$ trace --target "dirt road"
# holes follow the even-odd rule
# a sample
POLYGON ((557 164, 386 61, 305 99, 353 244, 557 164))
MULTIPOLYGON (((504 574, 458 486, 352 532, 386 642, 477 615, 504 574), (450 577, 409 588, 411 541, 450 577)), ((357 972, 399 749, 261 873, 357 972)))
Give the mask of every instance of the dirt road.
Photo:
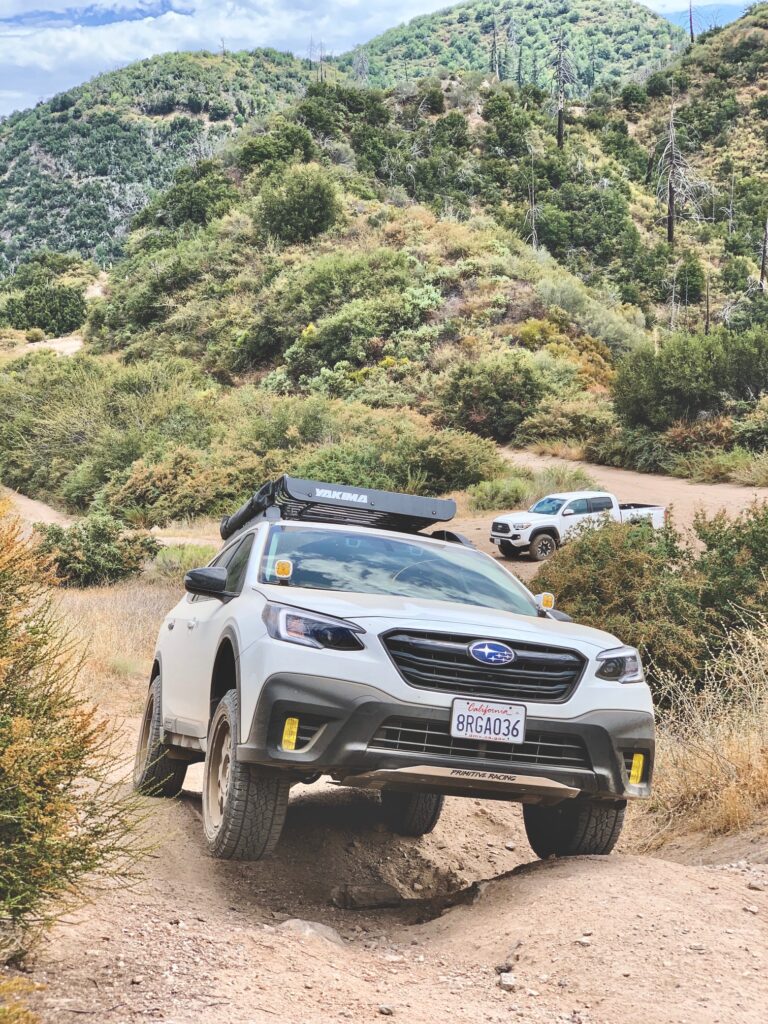
MULTIPOLYGON (((154 852, 140 865, 144 876, 131 887, 102 886, 90 904, 53 929, 29 963, 30 978, 41 985, 32 1002, 44 1024, 87 1018, 103 1024, 134 1024, 154 1020, 185 1024, 264 1024, 277 1020, 313 1024, 394 1016, 411 1024, 430 1024, 522 1021, 526 1024, 693 1024, 763 1024, 768 1000, 768 843, 764 833, 717 844, 720 865, 695 866, 708 857, 709 844, 695 837, 675 849, 675 862, 626 854, 537 863, 525 839, 518 807, 487 801, 450 799, 436 832, 418 841, 395 837, 383 830, 374 798, 322 784, 294 789, 285 833, 273 858, 260 864, 220 863, 206 857, 200 835, 200 765, 189 769, 185 794, 177 801, 146 801, 154 852), (509 991, 500 988, 498 968, 514 976, 509 991), (380 907, 383 888, 392 906, 380 907)), ((65 592, 61 609, 93 642, 83 678, 132 749, 157 627, 170 596, 137 582, 92 592, 65 592), (136 608, 143 609, 140 637, 134 627, 136 608)), ((44 519, 44 505, 16 499, 18 511, 36 520, 44 519)))

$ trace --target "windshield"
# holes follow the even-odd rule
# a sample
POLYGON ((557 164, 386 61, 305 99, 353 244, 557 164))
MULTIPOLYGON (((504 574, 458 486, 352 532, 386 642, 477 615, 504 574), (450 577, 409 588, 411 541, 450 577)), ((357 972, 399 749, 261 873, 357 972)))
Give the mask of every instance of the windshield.
POLYGON ((565 503, 566 500, 552 497, 545 497, 533 506, 529 511, 536 513, 547 515, 554 515, 558 513, 565 503))
POLYGON ((530 595, 508 572, 488 557, 458 544, 422 544, 401 539, 357 532, 303 528, 299 526, 273 526, 260 569, 260 582, 279 583, 275 568, 277 560, 291 560, 293 572, 286 586, 342 592, 397 596, 483 606, 531 616, 537 615, 537 609, 530 595))

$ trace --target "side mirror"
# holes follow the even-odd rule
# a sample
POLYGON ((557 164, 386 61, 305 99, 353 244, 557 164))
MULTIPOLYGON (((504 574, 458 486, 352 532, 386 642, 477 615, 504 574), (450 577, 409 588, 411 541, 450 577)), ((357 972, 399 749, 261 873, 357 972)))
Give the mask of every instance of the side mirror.
POLYGON ((565 509, 562 513, 563 516, 572 516, 575 514, 575 510, 571 509, 565 509))
POLYGON ((553 594, 548 592, 544 592, 535 596, 534 600, 539 611, 551 612, 555 607, 555 598, 553 594))
POLYGON ((192 569, 185 575, 184 584, 186 591, 192 594, 211 596, 222 596, 226 594, 228 572, 225 567, 216 566, 192 569))

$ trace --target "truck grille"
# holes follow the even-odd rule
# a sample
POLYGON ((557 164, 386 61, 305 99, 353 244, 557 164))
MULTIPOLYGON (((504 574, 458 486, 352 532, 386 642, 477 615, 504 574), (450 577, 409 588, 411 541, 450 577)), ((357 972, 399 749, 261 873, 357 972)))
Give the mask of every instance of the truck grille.
POLYGON ((561 702, 568 698, 581 678, 587 660, 577 652, 511 640, 504 641, 516 654, 515 660, 507 665, 485 665, 473 660, 467 648, 474 641, 488 639, 482 635, 461 636, 427 632, 397 632, 383 635, 382 641, 396 666, 407 683, 418 688, 494 699, 504 698, 542 702, 561 702))
POLYGON ((524 743, 514 745, 455 738, 450 735, 449 723, 418 719, 390 718, 383 723, 369 744, 369 749, 403 751, 441 758, 474 759, 508 765, 550 766, 559 768, 589 770, 591 763, 583 742, 578 736, 528 730, 524 743))
POLYGON ((492 525, 492 532, 497 533, 504 534, 508 534, 510 531, 510 527, 508 524, 501 522, 494 522, 492 525))

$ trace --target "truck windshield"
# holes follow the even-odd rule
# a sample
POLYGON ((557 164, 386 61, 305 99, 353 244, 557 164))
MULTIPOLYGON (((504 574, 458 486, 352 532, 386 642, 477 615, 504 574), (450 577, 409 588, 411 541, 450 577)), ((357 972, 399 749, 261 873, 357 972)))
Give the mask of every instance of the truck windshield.
POLYGON ((276 573, 276 562, 287 559, 293 564, 288 586, 351 593, 378 594, 483 606, 531 616, 539 614, 530 595, 506 570, 484 555, 457 544, 428 544, 360 532, 303 528, 299 526, 273 526, 260 569, 260 582, 265 583, 283 583, 276 573))
POLYGON ((556 515, 565 503, 566 500, 552 497, 545 497, 535 504, 529 511, 536 513, 547 515, 556 515))

